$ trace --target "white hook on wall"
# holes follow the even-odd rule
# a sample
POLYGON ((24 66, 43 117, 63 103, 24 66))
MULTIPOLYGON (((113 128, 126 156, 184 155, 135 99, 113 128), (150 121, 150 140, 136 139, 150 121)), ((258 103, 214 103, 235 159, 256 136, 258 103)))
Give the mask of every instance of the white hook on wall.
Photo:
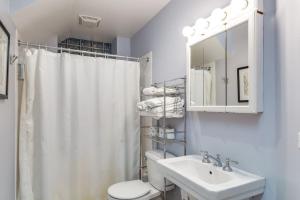
POLYGON ((11 65, 15 63, 14 62, 18 59, 18 56, 14 55, 11 55, 13 56, 10 56, 10 63, 11 65))

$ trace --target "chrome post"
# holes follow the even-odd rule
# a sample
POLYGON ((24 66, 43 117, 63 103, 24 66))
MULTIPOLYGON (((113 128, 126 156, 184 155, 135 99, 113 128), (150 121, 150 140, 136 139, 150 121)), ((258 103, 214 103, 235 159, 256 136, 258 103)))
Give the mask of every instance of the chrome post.
POLYGON ((167 200, 167 195, 166 186, 167 182, 166 184, 167 181, 165 177, 164 180, 164 200, 167 200))
MULTIPOLYGON (((163 146, 164 152, 164 159, 166 159, 166 138, 167 140, 166 133, 166 83, 164 80, 164 113, 163 124, 164 128, 163 126, 164 132, 164 148, 163 146)), ((164 180, 164 200, 167 200, 167 193, 166 188, 167 182, 165 177, 164 180)))
POLYGON ((187 114, 187 109, 186 104, 187 106, 187 101, 186 86, 186 75, 184 78, 184 143, 185 141, 184 146, 184 155, 187 155, 186 140, 186 127, 187 119, 186 112, 187 114))
POLYGON ((164 154, 164 159, 166 159, 166 138, 167 140, 166 133, 166 83, 164 80, 164 110, 163 108, 164 112, 163 123, 164 139, 164 148, 163 146, 164 154))

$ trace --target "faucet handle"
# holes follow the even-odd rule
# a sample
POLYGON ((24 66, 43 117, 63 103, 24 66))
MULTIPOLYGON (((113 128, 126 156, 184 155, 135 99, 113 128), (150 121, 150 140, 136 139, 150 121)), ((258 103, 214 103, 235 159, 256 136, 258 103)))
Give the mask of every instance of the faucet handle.
POLYGON ((228 158, 225 160, 225 164, 223 168, 224 171, 232 172, 233 171, 230 165, 233 164, 239 165, 238 164, 240 163, 238 161, 230 160, 232 159, 228 158))
POLYGON ((200 151, 200 155, 201 155, 205 158, 209 158, 209 152, 207 151, 200 151))
MULTIPOLYGON (((237 165, 240 163, 237 161, 236 161, 229 159, 229 162, 237 165)), ((226 159, 226 161, 227 161, 227 160, 226 159)))
POLYGON ((199 152, 202 153, 200 154, 204 156, 203 157, 202 162, 205 163, 211 163, 210 158, 209 160, 209 155, 208 151, 203 151, 199 152))

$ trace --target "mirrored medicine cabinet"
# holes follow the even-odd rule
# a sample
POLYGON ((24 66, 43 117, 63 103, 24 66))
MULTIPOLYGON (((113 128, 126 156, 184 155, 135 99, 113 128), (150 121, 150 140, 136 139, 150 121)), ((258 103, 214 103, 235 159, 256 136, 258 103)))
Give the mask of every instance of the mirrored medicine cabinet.
POLYGON ((263 65, 263 36, 262 15, 255 10, 250 10, 244 15, 230 19, 204 34, 195 35, 189 38, 187 45, 187 107, 188 111, 219 112, 246 113, 259 113, 263 111, 263 93, 262 89, 263 65))

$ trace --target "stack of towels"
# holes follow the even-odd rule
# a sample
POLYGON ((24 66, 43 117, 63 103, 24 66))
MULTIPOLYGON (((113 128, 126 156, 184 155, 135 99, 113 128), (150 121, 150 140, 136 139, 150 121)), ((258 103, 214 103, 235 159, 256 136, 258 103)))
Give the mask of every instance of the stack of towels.
MULTIPOLYGON (((153 87, 144 88, 143 90, 143 94, 146 95, 150 95, 148 96, 154 95, 158 95, 156 96, 163 95, 164 95, 164 88, 160 87, 155 87, 151 86, 153 87)), ((167 86, 165 90, 166 95, 170 95, 178 93, 177 92, 177 90, 173 88, 167 88, 167 86)))
POLYGON ((179 97, 166 97, 164 103, 164 97, 156 97, 158 98, 154 98, 143 101, 138 103, 137 106, 140 112, 144 112, 141 114, 156 115, 161 118, 164 114, 164 106, 166 103, 166 116, 169 117, 182 117, 183 113, 184 104, 184 100, 179 97))
POLYGON ((164 97, 160 97, 164 94, 164 91, 166 95, 178 94, 177 90, 173 88, 165 88, 154 87, 151 87, 143 89, 143 93, 144 95, 155 96, 160 96, 155 98, 149 99, 138 103, 137 106, 139 110, 141 115, 146 116, 151 116, 157 119, 158 119, 164 116, 164 105, 166 105, 166 117, 169 118, 179 118, 183 117, 184 105, 184 100, 180 97, 172 97, 168 96, 164 97))

